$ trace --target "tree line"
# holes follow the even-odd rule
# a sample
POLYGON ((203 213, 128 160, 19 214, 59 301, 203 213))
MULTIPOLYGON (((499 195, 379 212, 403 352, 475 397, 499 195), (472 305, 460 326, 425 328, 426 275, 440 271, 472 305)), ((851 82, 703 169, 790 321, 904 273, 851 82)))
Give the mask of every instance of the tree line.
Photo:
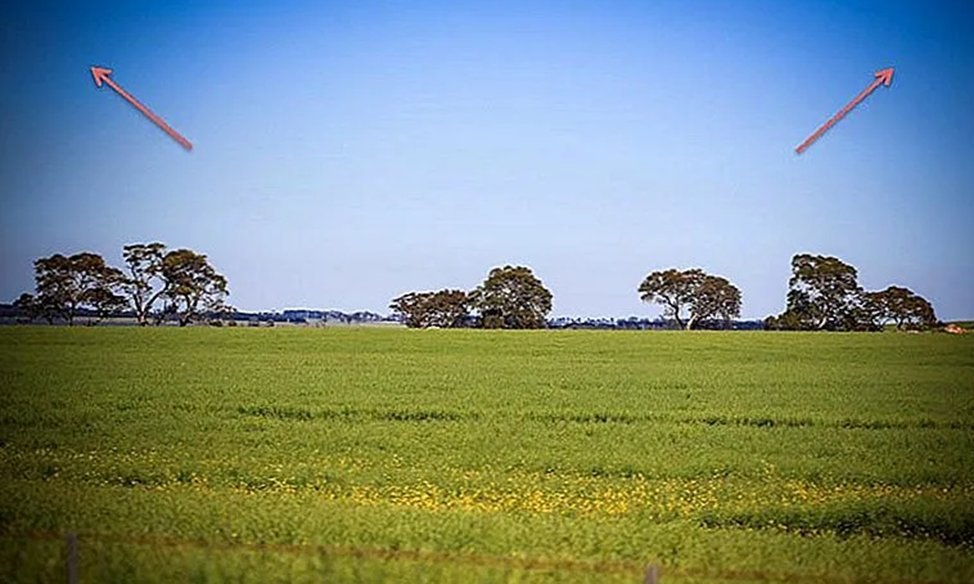
MULTIPOLYGON (((891 324, 898 329, 926 329, 939 325, 932 306, 928 301, 907 288, 892 285, 881 291, 866 291, 857 283, 857 269, 835 257, 804 254, 793 256, 786 310, 781 315, 767 317, 764 322, 766 329, 781 330, 878 331, 891 324)), ((552 294, 528 267, 521 266, 506 266, 493 269, 481 285, 469 292, 455 289, 408 293, 395 298, 390 305, 392 312, 407 326, 417 328, 448 328, 467 327, 524 329, 545 327, 552 304, 552 294)), ((740 316, 742 294, 738 287, 723 276, 709 274, 698 268, 682 269, 670 268, 649 273, 636 290, 643 301, 660 305, 664 316, 681 329, 729 328, 732 321, 740 316)))
POLYGON ((527 329, 546 328, 546 318, 552 307, 552 294, 528 267, 508 265, 492 269, 482 284, 470 292, 454 289, 426 292, 410 292, 391 300, 390 311, 410 328, 454 328, 465 327, 527 329))
MULTIPOLYGON (((509 265, 492 269, 482 284, 469 292, 455 289, 421 292, 410 292, 391 300, 390 309, 407 326, 415 328, 449 328, 468 327, 522 329, 543 328, 547 327, 547 316, 552 307, 552 294, 528 267, 509 265)), ((658 302, 663 305, 665 314, 676 321, 681 328, 694 328, 705 322, 720 318, 725 324, 740 314, 741 292, 725 278, 707 274, 698 269, 682 271, 671 269, 651 273, 639 288, 643 300, 658 302)))
POLYGON ((205 255, 186 249, 168 250, 164 244, 156 242, 125 245, 122 251, 124 265, 122 269, 111 266, 99 254, 83 252, 68 256, 59 253, 34 261, 35 293, 23 293, 13 304, 31 319, 43 319, 52 324, 59 321, 72 325, 77 315, 86 312, 94 316, 93 324, 119 312, 132 311, 139 325, 159 324, 174 319, 181 327, 204 318, 218 317, 232 308, 224 302, 229 294, 227 279, 212 266, 205 255))
POLYGON ((904 287, 891 285, 880 291, 868 291, 858 284, 856 268, 835 257, 806 254, 798 254, 792 258, 792 275, 789 281, 786 310, 779 315, 765 319, 765 328, 775 330, 875 331, 892 324, 898 329, 922 330, 940 326, 933 306, 923 297, 904 287))
MULTIPOLYGON (((30 318, 73 324, 76 315, 85 312, 94 316, 94 323, 116 313, 130 312, 141 326, 175 320, 181 327, 205 319, 221 319, 233 309, 225 301, 229 294, 227 279, 212 266, 205 255, 186 249, 169 250, 162 242, 129 244, 122 248, 123 268, 110 267, 102 257, 88 251, 69 256, 57 254, 34 261, 35 292, 22 294, 13 304, 30 318)), ((794 255, 785 311, 764 320, 766 330, 877 331, 890 324, 899 329, 927 329, 940 325, 930 302, 907 288, 892 285, 880 291, 866 291, 858 284, 856 268, 835 257, 807 254, 794 255)), ((492 269, 480 285, 468 291, 457 289, 405 293, 393 299, 389 307, 395 318, 410 328, 464 328, 545 329, 554 296, 529 267, 508 265, 492 269)), ((732 321, 740 316, 742 293, 728 278, 707 273, 699 268, 682 269, 670 268, 649 273, 636 290, 643 301, 661 305, 664 317, 681 329, 729 328, 732 321)))

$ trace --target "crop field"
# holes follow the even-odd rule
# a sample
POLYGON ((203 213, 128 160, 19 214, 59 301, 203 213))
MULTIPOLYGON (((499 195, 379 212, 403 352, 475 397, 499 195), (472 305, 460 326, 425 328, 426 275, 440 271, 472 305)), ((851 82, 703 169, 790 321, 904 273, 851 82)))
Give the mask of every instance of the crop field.
POLYGON ((939 334, 860 334, 402 330, 377 328, 285 329, 0 327, 0 582, 66 580, 66 534, 77 534, 76 568, 81 582, 273 581, 643 582, 648 565, 659 566, 660 582, 974 582, 974 337, 939 334))

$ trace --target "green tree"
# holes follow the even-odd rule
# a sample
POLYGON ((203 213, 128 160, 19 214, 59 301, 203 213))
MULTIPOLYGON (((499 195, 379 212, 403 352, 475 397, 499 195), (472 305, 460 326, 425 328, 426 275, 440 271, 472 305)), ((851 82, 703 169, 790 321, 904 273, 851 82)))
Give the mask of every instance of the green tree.
POLYGON ((674 320, 680 328, 689 330, 708 320, 721 319, 726 323, 740 315, 741 297, 740 290, 724 277, 707 274, 701 269, 676 270, 674 268, 650 273, 639 286, 638 291, 642 300, 659 304, 663 307, 665 316, 674 320))
POLYGON ((174 315, 180 326, 185 326, 204 316, 227 311, 229 307, 224 303, 228 294, 228 283, 225 277, 217 272, 209 262, 206 256, 187 249, 169 251, 163 256, 159 269, 159 273, 164 283, 164 291, 162 295, 167 303, 163 310, 163 315, 174 315))
POLYGON ((95 324, 112 315, 123 311, 128 307, 128 303, 125 297, 114 292, 113 287, 102 286, 92 289, 86 297, 86 305, 95 312, 96 319, 88 324, 95 324))
POLYGON ((792 260, 792 275, 790 279, 786 310, 777 321, 787 323, 792 327, 803 330, 856 330, 861 328, 865 317, 863 291, 857 281, 857 269, 835 257, 806 254, 796 254, 792 260))
POLYGON ((35 274, 36 293, 33 299, 34 310, 52 323, 59 317, 72 325, 80 308, 92 308, 100 319, 120 307, 120 297, 115 291, 120 284, 122 274, 118 269, 108 266, 100 255, 88 252, 82 252, 69 257, 59 254, 36 260, 34 264, 35 274))
POLYGON ((43 317, 47 319, 49 323, 53 324, 54 315, 48 315, 44 313, 37 299, 34 295, 24 292, 13 302, 13 306, 19 310, 29 321, 33 321, 39 317, 43 317))
POLYGON ((876 292, 868 292, 864 295, 871 315, 877 322, 879 326, 892 323, 899 329, 926 329, 936 326, 937 320, 933 306, 925 299, 907 288, 896 286, 890 286, 883 290, 876 292))
POLYGON ((546 327, 546 317, 552 307, 552 294, 527 266, 508 266, 493 268, 483 283, 471 293, 471 303, 480 315, 483 328, 531 329, 546 327))
POLYGON ((72 262, 68 257, 61 254, 55 254, 49 257, 37 259, 34 263, 35 279, 35 291, 34 302, 36 307, 44 307, 43 313, 48 322, 53 324, 56 319, 60 318, 72 325, 75 312, 80 305, 81 297, 75 278, 75 273, 72 262))
POLYGON ((442 328, 456 328, 464 326, 469 315, 469 298, 466 292, 459 290, 451 290, 447 289, 434 292, 410 292, 394 299, 390 304, 390 308, 408 327, 417 328, 437 327, 442 328))
POLYGON ((123 256, 126 266, 127 273, 123 279, 121 288, 124 292, 135 314, 139 325, 147 326, 155 304, 166 292, 165 281, 162 275, 162 265, 165 254, 165 245, 160 242, 128 244, 123 247, 123 256))

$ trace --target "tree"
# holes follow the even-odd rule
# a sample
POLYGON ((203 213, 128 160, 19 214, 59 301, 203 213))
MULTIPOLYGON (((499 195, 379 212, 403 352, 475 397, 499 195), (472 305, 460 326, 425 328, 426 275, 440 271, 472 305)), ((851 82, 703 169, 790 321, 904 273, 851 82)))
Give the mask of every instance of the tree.
POLYGON ((398 315, 407 326, 414 328, 438 327, 443 328, 455 328, 464 326, 469 315, 469 298, 467 293, 463 291, 446 289, 435 292, 413 292, 405 294, 393 300, 390 307, 394 314, 398 315))
POLYGON ((33 310, 52 323, 60 316, 71 326, 78 311, 84 307, 90 307, 99 315, 99 320, 120 306, 120 297, 115 292, 121 281, 121 271, 107 265, 101 256, 86 251, 69 257, 59 254, 36 260, 34 264, 35 270, 36 294, 32 300, 33 310))
POLYGON ((471 302, 480 314, 483 328, 497 328, 520 329, 542 328, 546 326, 546 317, 552 307, 552 294, 532 272, 528 267, 509 265, 492 269, 483 283, 471 293, 471 302))
POLYGON ((114 314, 124 311, 128 304, 125 297, 114 292, 111 287, 96 287, 89 292, 86 298, 86 305, 94 311, 96 319, 88 324, 96 324, 106 318, 114 314))
POLYGON ((121 287, 127 296, 136 316, 139 326, 145 326, 149 324, 149 319, 155 304, 165 293, 165 281, 162 276, 162 264, 165 253, 165 245, 160 242, 131 244, 123 246, 123 257, 128 273, 124 279, 121 287))
POLYGON ((798 318, 795 311, 786 311, 779 316, 770 315, 764 319, 764 328, 767 330, 800 330, 802 327, 802 323, 798 318))
POLYGON ((778 322, 786 322, 802 330, 856 330, 860 328, 865 317, 863 292, 857 281, 857 269, 835 257, 806 254, 796 254, 792 260, 792 276, 789 281, 786 312, 778 317, 778 322))
POLYGON ((731 320, 739 316, 741 307, 741 291, 725 278, 718 276, 706 275, 698 287, 690 305, 690 319, 687 323, 687 328, 692 328, 694 324, 709 320, 720 319, 726 327, 731 320))
POLYGON ((642 301, 655 302, 663 306, 665 316, 674 319, 679 327, 690 330, 704 321, 719 318, 726 322, 740 315, 741 294, 738 288, 725 278, 708 274, 700 269, 677 270, 672 268, 650 273, 638 288, 642 301), (688 318, 684 319, 684 309, 688 318))
POLYGON ((62 254, 56 254, 46 258, 40 258, 34 261, 35 281, 35 292, 34 303, 36 307, 44 307, 43 314, 50 324, 57 318, 61 318, 72 324, 75 311, 80 303, 80 295, 75 282, 74 272, 71 260, 62 254))
POLYGON ((176 315, 180 326, 185 326, 205 315, 215 313, 222 313, 228 309, 224 299, 229 295, 226 278, 217 272, 208 261, 206 256, 187 249, 180 249, 165 253, 159 267, 159 273, 164 283, 164 291, 162 296, 167 301, 163 313, 176 315))
POLYGON ((686 328, 686 324, 682 317, 683 308, 688 305, 704 273, 698 269, 682 271, 675 269, 652 272, 646 277, 638 289, 641 295, 641 299, 646 302, 655 302, 663 306, 664 315, 675 320, 680 328, 686 328))
POLYGON ((881 326, 890 323, 894 323, 897 329, 926 329, 936 325, 937 320, 933 307, 927 300, 904 287, 890 286, 881 291, 865 293, 866 302, 872 318, 881 326))
POLYGON ((394 316, 398 317, 407 327, 414 328, 424 328, 430 326, 428 323, 428 302, 431 292, 410 292, 395 298, 391 301, 389 307, 394 316))
POLYGON ((70 257, 76 276, 77 287, 80 292, 79 307, 85 307, 95 311, 96 319, 92 324, 96 323, 113 313, 125 309, 125 299, 116 292, 122 281, 122 274, 120 270, 106 264, 105 260, 100 255, 84 252, 70 257))
POLYGON ((43 316, 48 319, 49 323, 53 323, 53 317, 48 318, 42 313, 40 305, 34 295, 24 292, 13 302, 13 306, 19 310, 29 321, 33 321, 39 317, 43 316))
POLYGON ((782 330, 816 330, 879 331, 887 323, 895 323, 898 328, 921 328, 934 326, 937 321, 933 308, 929 302, 906 288, 891 286, 879 292, 866 292, 858 285, 856 268, 834 257, 798 253, 792 260, 792 274, 785 312, 776 317, 769 317, 766 321, 767 327, 782 330))

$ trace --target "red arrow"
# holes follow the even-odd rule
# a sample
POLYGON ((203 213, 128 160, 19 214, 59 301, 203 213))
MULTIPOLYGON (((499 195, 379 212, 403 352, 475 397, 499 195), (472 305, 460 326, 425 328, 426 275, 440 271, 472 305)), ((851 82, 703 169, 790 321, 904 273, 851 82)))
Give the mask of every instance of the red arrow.
POLYGON ((103 83, 106 84, 163 130, 172 138, 187 150, 192 150, 192 144, 184 137, 172 128, 161 118, 137 100, 123 89, 109 77, 113 70, 101 67, 93 66, 89 69, 97 87, 101 87, 103 83))
POLYGON ((851 101, 804 141, 795 149, 797 154, 802 154, 807 148, 874 91, 880 85, 890 86, 894 72, 894 68, 887 68, 876 72, 874 81, 851 101))

